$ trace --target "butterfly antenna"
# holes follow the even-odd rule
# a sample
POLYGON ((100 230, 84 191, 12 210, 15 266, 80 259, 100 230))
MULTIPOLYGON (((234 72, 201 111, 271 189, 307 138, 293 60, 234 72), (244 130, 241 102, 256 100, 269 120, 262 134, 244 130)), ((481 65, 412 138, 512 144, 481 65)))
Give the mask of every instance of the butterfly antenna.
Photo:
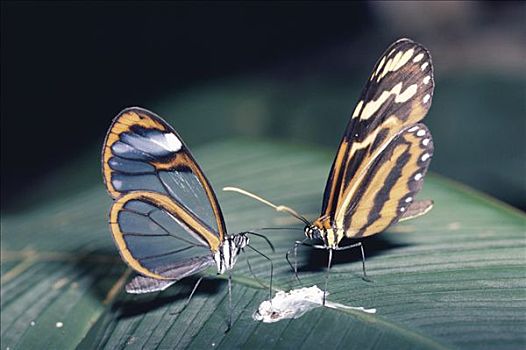
POLYGON ((254 199, 263 203, 273 208, 279 212, 286 212, 291 215, 298 219, 307 225, 310 225, 310 222, 304 217, 298 213, 294 210, 286 206, 280 205, 276 205, 271 202, 245 190, 235 187, 224 187, 223 190, 224 191, 236 192, 244 195, 254 199))
POLYGON ((275 249, 273 245, 269 239, 264 235, 255 232, 249 231, 244 231, 246 232, 242 232, 242 234, 251 234, 262 238, 267 242, 270 247, 273 253, 274 251, 275 253, 275 249))
POLYGON ((297 230, 304 231, 304 228, 292 227, 265 227, 256 229, 257 230, 297 230))

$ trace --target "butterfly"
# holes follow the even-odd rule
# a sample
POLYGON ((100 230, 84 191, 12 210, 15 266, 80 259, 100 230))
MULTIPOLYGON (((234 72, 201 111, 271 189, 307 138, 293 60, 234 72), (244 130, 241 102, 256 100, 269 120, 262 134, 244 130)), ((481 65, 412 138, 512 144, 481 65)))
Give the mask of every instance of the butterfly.
MULTIPOLYGON (((434 150, 432 136, 427 127, 420 122, 426 115, 431 105, 434 90, 433 67, 430 54, 425 47, 409 39, 400 39, 387 48, 376 64, 370 77, 350 118, 332 165, 324 191, 321 215, 312 223, 288 207, 275 205, 241 189, 231 188, 224 189, 240 192, 262 201, 280 211, 288 212, 305 223, 305 240, 295 242, 294 255, 299 244, 330 251, 325 286, 326 292, 333 251, 361 247, 364 278, 366 278, 364 249, 361 242, 348 245, 339 245, 345 237, 356 240, 382 232, 395 223, 420 216, 428 212, 434 204, 431 200, 416 201, 415 196, 420 190, 434 150), (307 244, 307 240, 319 240, 323 244, 307 244)), ((297 277, 297 264, 293 267, 297 277)))
MULTIPOLYGON (((126 292, 134 294, 162 291, 183 278, 196 274, 215 265, 219 274, 228 273, 228 284, 230 307, 232 311, 231 294, 231 271, 241 251, 248 247, 265 257, 271 264, 271 286, 273 265, 270 259, 249 244, 249 233, 265 238, 272 248, 271 242, 262 235, 248 231, 228 236, 222 213, 212 187, 181 138, 173 128, 157 115, 143 108, 133 107, 124 110, 116 116, 107 133, 102 152, 102 172, 107 191, 114 200, 110 213, 110 227, 113 238, 123 260, 138 273, 125 287, 126 292)), ((189 301, 203 277, 200 277, 190 295, 189 301)), ((231 311, 227 328, 231 326, 231 311)))

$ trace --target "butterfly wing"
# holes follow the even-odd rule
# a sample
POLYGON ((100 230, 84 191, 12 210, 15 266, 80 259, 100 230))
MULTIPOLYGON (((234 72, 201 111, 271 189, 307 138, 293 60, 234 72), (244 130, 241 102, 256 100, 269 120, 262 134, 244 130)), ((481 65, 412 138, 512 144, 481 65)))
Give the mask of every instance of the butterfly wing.
MULTIPOLYGON (((342 217, 358 204, 352 200, 357 192, 362 191, 364 178, 371 168, 377 164, 385 151, 402 130, 414 125, 424 118, 431 105, 434 86, 432 64, 430 54, 423 46, 408 39, 401 39, 391 45, 377 62, 348 124, 331 169, 324 193, 321 217, 317 220, 318 226, 328 228, 335 227, 342 228, 336 217, 342 217)), ((372 211, 374 203, 368 203, 372 211)), ((351 230, 346 235, 351 237, 351 230)))
POLYGON ((140 294, 160 291, 164 290, 181 279, 199 272, 215 264, 215 263, 211 255, 198 257, 189 259, 169 266, 169 269, 162 276, 172 278, 168 280, 162 280, 155 278, 147 277, 140 275, 135 277, 126 285, 125 289, 127 293, 136 294, 140 294))
POLYGON ((219 240, 222 241, 225 231, 224 220, 218 203, 211 186, 184 143, 175 130, 162 119, 153 113, 144 109, 134 107, 123 110, 114 120, 107 134, 102 153, 102 165, 104 182, 110 195, 115 199, 131 191, 151 191, 167 195, 185 207, 217 233, 219 240))
POLYGON ((414 217, 431 207, 424 202, 417 202, 418 205, 413 205, 414 197, 420 190, 433 153, 433 144, 431 136, 426 126, 421 123, 402 130, 387 146, 382 153, 369 168, 361 180, 358 190, 346 196, 341 209, 337 213, 335 220, 336 226, 343 228, 346 236, 351 238, 369 236, 383 231, 396 222, 404 215, 410 212, 409 216, 414 217))
POLYGON ((159 117, 148 111, 138 108, 130 108, 121 112, 115 119, 107 135, 102 154, 103 175, 108 192, 115 200, 110 212, 110 225, 114 240, 124 261, 143 277, 132 281, 129 290, 136 293, 164 289, 177 280, 202 270, 214 263, 211 252, 217 251, 225 232, 224 221, 214 193, 206 178, 177 133, 159 117))
POLYGON ((432 200, 420 200, 412 202, 411 204, 399 219, 398 221, 400 222, 413 219, 426 214, 431 210, 434 204, 432 200))
POLYGON ((114 240, 124 261, 137 272, 146 277, 165 280, 178 280, 188 275, 188 271, 180 267, 187 265, 192 265, 195 258, 210 257, 209 263, 213 263, 213 259, 210 251, 217 251, 220 243, 215 233, 204 223, 185 207, 179 204, 170 197, 160 193, 144 191, 134 191, 126 194, 115 201, 110 212, 110 225, 114 240), (178 270, 181 274, 174 274, 174 269, 178 270))

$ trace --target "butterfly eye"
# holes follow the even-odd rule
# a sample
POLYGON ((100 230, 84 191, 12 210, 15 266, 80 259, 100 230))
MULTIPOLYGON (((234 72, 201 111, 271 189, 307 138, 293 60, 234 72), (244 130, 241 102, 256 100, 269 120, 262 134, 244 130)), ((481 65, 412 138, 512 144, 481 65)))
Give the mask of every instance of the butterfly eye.
POLYGON ((320 237, 320 232, 318 228, 314 226, 306 226, 304 230, 306 236, 310 239, 315 239, 320 237))

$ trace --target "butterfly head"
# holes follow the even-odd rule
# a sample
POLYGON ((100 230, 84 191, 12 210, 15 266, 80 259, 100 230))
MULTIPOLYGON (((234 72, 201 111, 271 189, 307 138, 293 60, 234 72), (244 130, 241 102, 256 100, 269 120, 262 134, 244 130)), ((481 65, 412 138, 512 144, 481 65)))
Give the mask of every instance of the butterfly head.
POLYGON ((247 236, 245 232, 237 234, 229 235, 226 236, 226 240, 228 240, 232 244, 239 249, 242 249, 248 245, 250 241, 248 236, 247 236))
POLYGON ((304 231, 306 237, 312 240, 317 239, 322 239, 323 235, 322 229, 312 224, 305 226, 304 231))
POLYGON ((333 228, 324 226, 324 224, 318 220, 311 224, 306 226, 304 230, 305 234, 308 239, 315 240, 321 240, 326 248, 334 249, 338 244, 339 240, 335 234, 337 231, 333 228))

